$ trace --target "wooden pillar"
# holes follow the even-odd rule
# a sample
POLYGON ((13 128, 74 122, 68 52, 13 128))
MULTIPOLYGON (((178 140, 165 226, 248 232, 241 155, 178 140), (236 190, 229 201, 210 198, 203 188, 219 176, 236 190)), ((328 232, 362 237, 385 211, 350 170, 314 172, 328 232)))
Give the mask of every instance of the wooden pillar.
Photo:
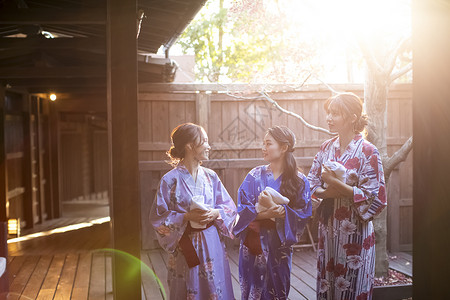
POLYGON ((50 151, 51 170, 50 174, 51 196, 51 216, 47 216, 50 218, 59 218, 61 215, 61 206, 60 204, 62 200, 61 198, 60 185, 60 155, 59 151, 60 147, 59 128, 59 115, 56 102, 49 102, 49 127, 50 133, 49 137, 50 143, 50 151))
POLYGON ((26 228, 34 228, 34 221, 35 209, 34 205, 35 201, 35 194, 33 191, 33 141, 32 118, 32 96, 28 95, 24 95, 23 98, 24 103, 23 108, 23 170, 24 192, 24 216, 26 224, 26 228))
POLYGON ((450 247, 450 235, 447 231, 450 226, 450 122, 450 1, 432 0, 427 1, 413 0, 413 130, 414 134, 413 157, 413 203, 414 207, 413 218, 413 279, 413 299, 450 299, 450 290, 445 271, 450 269, 449 251, 450 247))
POLYGON ((136 29, 137 7, 136 1, 110 0, 108 4, 107 15, 108 24, 107 35, 107 87, 108 133, 110 161, 110 212, 112 228, 112 246, 116 251, 113 256, 113 283, 114 299, 141 299, 141 271, 140 264, 132 263, 121 251, 140 259, 141 240, 139 186, 138 151, 138 119, 137 96, 138 92, 137 77, 137 52, 136 29))
MULTIPOLYGON (((0 84, 0 257, 8 257, 7 248, 7 214, 6 207, 8 196, 8 187, 7 168, 6 164, 7 160, 6 155, 5 124, 6 107, 5 106, 5 90, 4 86, 0 84)), ((8 276, 7 269, 5 273, 0 279, 0 299, 6 299, 3 294, 9 292, 8 276)))
POLYGON ((210 112, 210 94, 206 94, 205 92, 201 92, 197 94, 196 95, 196 123, 201 126, 208 132, 209 128, 208 127, 208 123, 210 112))

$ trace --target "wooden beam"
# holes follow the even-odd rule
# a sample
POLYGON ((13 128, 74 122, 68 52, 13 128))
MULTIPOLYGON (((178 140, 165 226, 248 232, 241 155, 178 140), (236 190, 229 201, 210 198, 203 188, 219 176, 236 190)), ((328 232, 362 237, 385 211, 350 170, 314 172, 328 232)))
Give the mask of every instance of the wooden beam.
POLYGON ((34 67, 4 67, 0 68, 0 79, 27 78, 53 78, 57 79, 64 78, 104 78, 106 75, 106 67, 89 67, 85 66, 81 67, 34 67))
POLYGON ((86 50, 90 50, 101 51, 105 53, 106 45, 106 41, 102 39, 98 38, 51 38, 53 39, 45 38, 9 38, 5 37, 0 39, 0 50, 10 49, 45 50, 64 50, 71 49, 86 50))
POLYGON ((113 256, 113 283, 114 299, 141 299, 141 269, 140 264, 130 260, 124 253, 140 259, 141 240, 139 182, 138 153, 138 117, 137 96, 138 92, 137 63, 136 20, 137 1, 110 0, 108 4, 108 28, 107 32, 108 42, 107 52, 108 78, 107 98, 110 165, 110 210, 112 229, 112 247, 117 250, 113 256))
POLYGON ((78 9, 67 9, 63 10, 59 9, 37 8, 26 8, 22 9, 4 9, 0 10, 0 25, 46 24, 71 24, 84 25, 99 24, 101 25, 106 23, 105 13, 105 9, 99 9, 87 8, 82 10, 78 9))
POLYGON ((24 146, 23 155, 23 179, 24 189, 23 202, 24 216, 26 224, 26 228, 34 228, 34 221, 35 209, 34 205, 35 201, 35 194, 33 191, 33 136, 32 113, 32 96, 25 94, 23 96, 24 105, 23 106, 23 148, 24 146))
POLYGON ((449 155, 450 145, 450 86, 449 82, 450 72, 450 10, 449 1, 433 0, 425 1, 413 0, 413 34, 412 39, 414 76, 413 89, 413 130, 414 134, 413 149, 413 242, 413 275, 414 279, 413 290, 413 299, 450 299, 450 291, 447 278, 443 274, 443 270, 450 269, 449 251, 450 247, 450 235, 447 231, 450 226, 450 203, 449 199, 450 191, 449 177, 450 163, 449 155))

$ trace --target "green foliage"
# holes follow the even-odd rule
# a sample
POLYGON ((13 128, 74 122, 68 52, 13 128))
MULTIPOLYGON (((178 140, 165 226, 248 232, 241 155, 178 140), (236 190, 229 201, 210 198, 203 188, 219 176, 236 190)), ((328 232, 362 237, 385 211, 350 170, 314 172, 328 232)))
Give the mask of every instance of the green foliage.
POLYGON ((289 26, 281 10, 273 9, 277 7, 277 1, 261 0, 243 0, 230 2, 225 0, 210 0, 197 17, 184 32, 178 42, 185 54, 194 52, 196 61, 196 80, 203 82, 260 82, 269 80, 273 82, 292 82, 305 77, 307 72, 311 71, 311 66, 305 62, 310 60, 314 55, 315 48, 312 43, 302 43, 288 30, 289 26))

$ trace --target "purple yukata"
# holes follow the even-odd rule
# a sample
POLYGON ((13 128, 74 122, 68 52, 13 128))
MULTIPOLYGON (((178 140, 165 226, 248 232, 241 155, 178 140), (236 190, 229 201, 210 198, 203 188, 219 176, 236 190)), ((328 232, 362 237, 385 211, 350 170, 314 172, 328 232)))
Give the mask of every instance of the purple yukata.
POLYGON ((372 298, 375 264, 375 237, 373 225, 371 220, 383 210, 387 204, 383 169, 380 155, 376 147, 364 139, 359 133, 349 144, 344 152, 340 154, 340 142, 338 137, 326 141, 316 155, 308 177, 311 184, 312 193, 324 183, 321 177, 322 164, 328 161, 338 162, 345 167, 345 182, 353 188, 353 198, 324 199, 316 212, 319 218, 319 231, 317 289, 317 299, 323 300, 340 299, 365 300, 372 298))
POLYGON ((215 172, 200 165, 196 182, 184 165, 179 165, 164 175, 161 180, 150 214, 151 225, 156 229, 161 228, 170 229, 170 234, 155 233, 162 248, 169 253, 168 262, 168 279, 170 299, 195 299, 199 300, 210 299, 220 299, 227 300, 234 299, 229 263, 223 239, 225 237, 233 238, 232 229, 237 214, 235 205, 233 201, 215 172), (179 244, 184 233, 188 226, 188 221, 184 221, 184 214, 190 210, 191 200, 195 197, 203 196, 205 206, 214 209, 219 209, 220 217, 215 220, 211 226, 203 230, 192 232, 186 235, 199 259, 200 264, 191 268, 188 266, 185 256, 179 244))
POLYGON ((252 169, 245 178, 238 191, 238 212, 240 217, 233 232, 241 238, 239 261, 239 276, 242 299, 287 299, 289 293, 292 256, 292 245, 296 243, 312 213, 311 198, 309 184, 305 176, 299 172, 298 176, 304 181, 304 191, 299 191, 297 199, 289 205, 283 205, 285 209, 285 218, 276 218, 274 223, 270 220, 264 220, 254 222, 257 215, 255 207, 259 195, 266 187, 270 187, 279 192, 281 184, 282 175, 275 179, 269 165, 264 165, 252 169), (261 224, 257 238, 258 247, 262 250, 261 254, 252 254, 252 249, 246 246, 246 239, 252 232, 252 226, 255 222, 261 224), (272 226, 262 225, 272 222, 272 226))

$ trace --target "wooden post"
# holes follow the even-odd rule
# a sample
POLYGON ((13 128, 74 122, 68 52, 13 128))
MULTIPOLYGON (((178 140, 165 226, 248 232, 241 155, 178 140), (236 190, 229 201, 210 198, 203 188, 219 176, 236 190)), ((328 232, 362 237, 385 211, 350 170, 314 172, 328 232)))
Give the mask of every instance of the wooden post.
POLYGON ((110 0, 108 4, 107 15, 107 87, 108 133, 109 137, 110 171, 110 210, 112 229, 112 245, 115 250, 113 257, 113 283, 114 299, 141 299, 141 270, 140 263, 136 264, 129 260, 122 252, 140 259, 141 241, 139 187, 138 146, 138 116, 137 97, 138 93, 137 74, 137 48, 136 31, 137 1, 110 0))
POLYGON ((413 278, 413 299, 450 299, 450 290, 445 271, 450 269, 449 251, 450 247, 450 235, 447 231, 450 227, 450 186, 449 181, 450 159, 450 86, 449 82, 450 74, 450 1, 433 0, 427 1, 413 0, 413 64, 414 68, 413 97, 413 129, 414 135, 413 154, 413 201, 414 205, 413 220, 413 278))
MULTIPOLYGON (((8 187, 7 168, 6 164, 7 160, 6 155, 5 124, 6 107, 5 106, 5 89, 3 85, 0 85, 0 257, 8 257, 7 248, 7 214, 6 207, 8 196, 8 187)), ((0 279, 0 299, 6 299, 5 295, 7 294, 9 290, 8 278, 7 269, 5 273, 0 279)))
POLYGON ((26 228, 34 228, 34 218, 35 212, 34 208, 35 198, 35 194, 33 191, 33 157, 32 112, 32 96, 28 95, 24 95, 23 98, 24 103, 23 108, 23 162, 24 198, 24 216, 26 224, 26 228))
POLYGON ((61 200, 60 185, 60 158, 59 147, 60 143, 59 134, 59 117, 56 105, 56 102, 50 102, 49 105, 50 115, 49 113, 50 145, 51 177, 50 179, 51 185, 51 200, 52 198, 51 207, 51 216, 48 218, 59 218, 61 215, 61 207, 60 203, 62 199, 61 200))
POLYGON ((197 94, 196 95, 196 123, 201 126, 208 132, 208 120, 210 112, 210 95, 205 93, 206 92, 201 92, 197 94))

